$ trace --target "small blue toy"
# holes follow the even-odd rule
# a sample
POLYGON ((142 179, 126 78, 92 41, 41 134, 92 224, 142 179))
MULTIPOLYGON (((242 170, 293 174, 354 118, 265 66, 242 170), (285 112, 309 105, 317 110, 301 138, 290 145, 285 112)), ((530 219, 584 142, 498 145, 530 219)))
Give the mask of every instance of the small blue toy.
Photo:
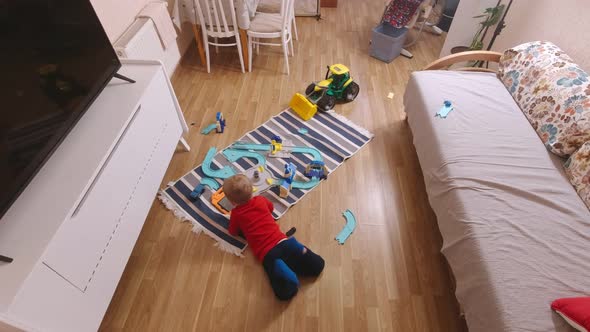
POLYGON ((450 112, 454 109, 450 100, 445 100, 442 108, 436 113, 435 117, 446 118, 450 112))
POLYGON ((280 197, 284 198, 288 197, 289 194, 296 174, 296 167, 293 163, 289 163, 284 165, 284 169, 283 180, 280 185, 279 190, 280 190, 279 195, 280 197))
POLYGON ((221 112, 217 112, 216 115, 216 122, 211 124, 210 124, 201 130, 201 134, 207 135, 213 131, 214 129, 216 133, 223 133, 226 125, 226 121, 221 112))
POLYGON ((204 191, 205 187, 204 185, 200 183, 195 188, 190 194, 190 196, 191 200, 195 200, 199 198, 202 194, 204 191))
POLYGON ((219 133, 223 133, 226 125, 226 121, 224 118, 222 113, 221 112, 217 112, 216 117, 216 132, 219 133))
POLYGON ((328 171, 326 167, 324 162, 319 160, 312 160, 309 165, 307 165, 304 175, 310 178, 326 179, 327 179, 328 171))
POLYGON ((303 128, 299 128, 298 131, 299 134, 304 135, 308 134, 308 129, 301 127, 303 128))

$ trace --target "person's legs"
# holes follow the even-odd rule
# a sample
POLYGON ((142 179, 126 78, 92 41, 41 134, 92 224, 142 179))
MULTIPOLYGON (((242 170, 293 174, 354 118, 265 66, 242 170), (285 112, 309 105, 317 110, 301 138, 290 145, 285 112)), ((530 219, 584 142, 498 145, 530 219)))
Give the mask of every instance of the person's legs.
POLYGON ((285 262, 297 275, 317 277, 324 270, 325 262, 322 257, 318 255, 311 250, 300 243, 293 237, 281 243, 284 244, 283 249, 284 247, 282 258, 285 262))
POLYGON ((265 257, 263 261, 263 266, 267 274, 273 290, 278 299, 285 301, 289 300, 297 294, 299 286, 299 282, 295 274, 281 257, 284 253, 284 249, 280 242, 280 244, 274 247, 265 257))

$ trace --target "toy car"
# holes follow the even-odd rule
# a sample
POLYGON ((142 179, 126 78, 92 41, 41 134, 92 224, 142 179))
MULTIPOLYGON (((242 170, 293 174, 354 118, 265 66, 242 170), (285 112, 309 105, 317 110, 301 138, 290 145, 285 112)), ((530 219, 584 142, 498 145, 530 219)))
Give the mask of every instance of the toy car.
POLYGON ((314 160, 308 165, 307 166, 304 175, 310 178, 327 179, 328 173, 328 171, 323 161, 315 160, 314 160))

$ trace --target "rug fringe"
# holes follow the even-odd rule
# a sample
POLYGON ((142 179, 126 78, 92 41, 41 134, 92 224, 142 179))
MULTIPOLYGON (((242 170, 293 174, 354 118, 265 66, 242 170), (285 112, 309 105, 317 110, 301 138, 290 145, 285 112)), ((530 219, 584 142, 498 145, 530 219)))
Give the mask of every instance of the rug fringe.
POLYGON ((374 137, 374 134, 362 127, 352 121, 344 116, 340 114, 335 112, 334 110, 329 110, 331 111, 326 112, 338 120, 353 128, 365 136, 366 136, 371 139, 374 137))
POLYGON ((173 212, 175 216, 182 221, 190 221, 192 225, 192 231, 197 234, 204 233, 215 240, 217 242, 213 245, 221 250, 235 255, 239 257, 244 257, 240 249, 220 239, 213 233, 198 223, 193 220, 188 214, 178 207, 178 206, 174 201, 170 199, 166 193, 161 189, 157 197, 164 205, 167 209, 173 212))
POLYGON ((168 210, 172 211, 175 216, 176 217, 182 221, 190 221, 191 219, 185 211, 178 207, 178 206, 174 201, 170 199, 166 193, 162 190, 160 190, 157 197, 165 206, 168 210))

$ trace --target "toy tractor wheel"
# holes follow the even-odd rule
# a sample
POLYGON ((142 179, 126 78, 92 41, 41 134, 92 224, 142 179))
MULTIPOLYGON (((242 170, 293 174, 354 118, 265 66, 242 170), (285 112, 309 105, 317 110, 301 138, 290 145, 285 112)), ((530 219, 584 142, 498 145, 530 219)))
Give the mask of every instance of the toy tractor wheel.
POLYGON ((333 96, 326 94, 317 102, 318 110, 323 111, 325 112, 330 110, 333 109, 336 103, 336 98, 333 96))
POLYGON ((344 96, 347 102, 348 101, 353 101, 357 96, 359 92, 360 88, 358 84, 354 82, 352 82, 345 88, 344 92, 344 96))
POLYGON ((315 84, 313 83, 309 84, 305 91, 305 93, 308 97, 311 93, 313 93, 315 88, 315 84))

